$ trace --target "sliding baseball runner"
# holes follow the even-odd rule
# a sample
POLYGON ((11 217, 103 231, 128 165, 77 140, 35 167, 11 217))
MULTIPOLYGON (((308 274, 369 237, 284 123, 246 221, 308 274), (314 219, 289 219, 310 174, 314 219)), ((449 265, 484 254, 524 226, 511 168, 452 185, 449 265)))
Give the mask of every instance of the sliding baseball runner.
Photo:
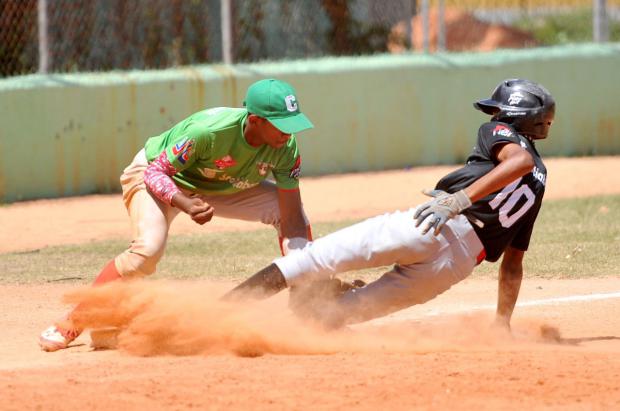
POLYGON ((468 276, 482 260, 495 261, 503 257, 499 270, 499 292, 496 323, 507 328, 518 296, 523 272, 522 263, 543 198, 547 171, 534 143, 547 137, 555 112, 555 100, 545 88, 529 80, 511 79, 500 82, 490 98, 474 103, 475 108, 491 116, 490 121, 481 125, 475 146, 465 165, 441 179, 433 190, 426 192, 433 200, 414 208, 374 217, 316 240, 304 247, 276 260, 231 291, 226 297, 230 299, 269 296, 287 287, 312 290, 298 294, 304 299, 293 304, 304 317, 310 316, 329 327, 365 321, 432 299, 468 276), (342 287, 333 279, 337 274, 353 270, 388 265, 392 268, 375 281, 362 287, 342 287), (324 287, 326 282, 336 287, 324 287))

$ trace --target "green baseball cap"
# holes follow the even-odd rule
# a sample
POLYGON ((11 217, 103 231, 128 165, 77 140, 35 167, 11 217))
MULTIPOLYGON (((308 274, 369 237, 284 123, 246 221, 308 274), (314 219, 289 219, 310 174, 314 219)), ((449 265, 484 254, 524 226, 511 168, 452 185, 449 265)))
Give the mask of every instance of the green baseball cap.
POLYGON ((310 121, 300 110, 295 91, 291 85, 283 81, 272 79, 264 79, 254 83, 249 87, 243 104, 247 109, 249 113, 265 118, 277 128, 284 133, 289 134, 297 133, 314 127, 310 121))

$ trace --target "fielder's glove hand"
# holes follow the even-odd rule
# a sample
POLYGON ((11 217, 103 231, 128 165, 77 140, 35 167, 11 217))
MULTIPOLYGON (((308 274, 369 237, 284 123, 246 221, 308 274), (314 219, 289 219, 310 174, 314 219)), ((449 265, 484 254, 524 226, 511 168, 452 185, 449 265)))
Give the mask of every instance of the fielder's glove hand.
POLYGON ((448 220, 452 218, 471 205, 471 201, 463 189, 453 194, 449 194, 441 190, 423 190, 424 194, 434 198, 430 201, 419 206, 414 215, 417 228, 428 217, 430 217, 429 222, 421 233, 426 234, 430 229, 434 227, 434 235, 438 235, 441 230, 448 220))

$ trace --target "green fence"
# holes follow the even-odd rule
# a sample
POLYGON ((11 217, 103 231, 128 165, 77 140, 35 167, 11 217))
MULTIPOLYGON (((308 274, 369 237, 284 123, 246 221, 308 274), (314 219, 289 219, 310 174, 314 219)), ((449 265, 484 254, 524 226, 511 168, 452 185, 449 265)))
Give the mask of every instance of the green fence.
POLYGON ((619 154, 620 147, 620 44, 570 46, 489 53, 382 56, 351 58, 335 58, 232 66, 203 66, 164 71, 34 76, 19 77, 0 81, 0 202, 47 197, 53 197, 119 190, 118 176, 147 138, 168 128, 189 114, 206 107, 240 106, 247 86, 260 78, 277 77, 290 82, 296 87, 302 110, 313 120, 316 128, 298 136, 304 162, 303 175, 310 175, 387 169, 463 161, 473 146, 479 124, 485 121, 485 116, 471 107, 474 100, 487 97, 498 82, 508 77, 524 77, 543 83, 556 98, 558 106, 556 121, 549 139, 538 144, 543 154, 557 156, 619 154))

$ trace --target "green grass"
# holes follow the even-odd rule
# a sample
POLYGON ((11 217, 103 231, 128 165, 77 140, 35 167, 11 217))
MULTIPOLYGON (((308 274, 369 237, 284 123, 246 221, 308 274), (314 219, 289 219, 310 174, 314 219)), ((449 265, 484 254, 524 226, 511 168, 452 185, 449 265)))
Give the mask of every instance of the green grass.
MULTIPOLYGON (((544 201, 524 262, 525 276, 572 278, 615 276, 620 275, 620 196, 603 196, 579 199, 544 201)), ((485 263, 476 269, 477 275, 497 274, 498 264, 485 263)))
MULTIPOLYGON (((592 8, 585 8, 564 13, 547 16, 531 17, 525 17, 516 23, 517 27, 526 31, 530 31, 539 42, 544 45, 555 45, 580 42, 592 42, 592 8)), ((620 40, 620 23, 611 19, 609 22, 609 40, 613 42, 620 40)))
MULTIPOLYGON (((579 199, 546 201, 543 205, 524 264, 526 277, 580 278, 620 275, 620 195, 579 199)), ((233 280, 240 280, 266 265, 279 253, 275 233, 271 228, 240 233, 210 233, 202 235, 178 236, 170 238, 166 254, 159 266, 156 278, 185 279, 203 277, 233 280)), ((65 281, 89 283, 104 264, 126 247, 127 241, 104 241, 72 246, 49 247, 33 252, 0 254, 0 283, 35 283, 65 281)), ((313 225, 315 236, 319 237, 355 222, 346 221, 335 223, 318 223, 313 225)), ((475 277, 493 277, 497 275, 498 264, 484 263, 473 272, 475 277)), ((369 279, 378 276, 384 269, 374 269, 348 274, 347 278, 358 277, 369 279)))

